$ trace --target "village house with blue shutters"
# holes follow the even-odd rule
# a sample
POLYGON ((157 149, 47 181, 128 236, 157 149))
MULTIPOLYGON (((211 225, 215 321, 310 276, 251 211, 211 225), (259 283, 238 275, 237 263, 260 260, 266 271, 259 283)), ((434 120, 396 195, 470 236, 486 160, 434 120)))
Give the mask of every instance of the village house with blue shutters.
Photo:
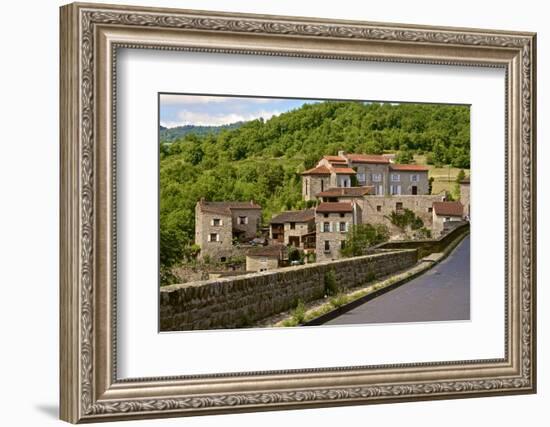
POLYGON ((393 212, 399 213, 409 209, 422 219, 424 226, 431 230, 434 238, 440 236, 450 227, 447 223, 469 219, 469 180, 461 182, 461 199, 465 204, 446 201, 446 193, 431 195, 427 167, 413 164, 396 164, 390 156, 366 154, 348 154, 341 151, 336 155, 325 155, 313 168, 302 172, 302 196, 305 201, 314 201, 316 206, 306 210, 281 212, 271 219, 265 240, 260 238, 261 216, 261 207, 253 201, 247 202, 209 202, 202 200, 197 203, 195 212, 196 242, 201 248, 200 256, 222 261, 235 254, 248 254, 247 267, 257 271, 276 268, 288 264, 286 248, 295 247, 307 253, 314 253, 316 261, 339 260, 348 233, 354 225, 367 223, 391 225, 388 217, 393 212), (272 251, 268 248, 257 249, 258 244, 262 246, 277 245, 272 251))

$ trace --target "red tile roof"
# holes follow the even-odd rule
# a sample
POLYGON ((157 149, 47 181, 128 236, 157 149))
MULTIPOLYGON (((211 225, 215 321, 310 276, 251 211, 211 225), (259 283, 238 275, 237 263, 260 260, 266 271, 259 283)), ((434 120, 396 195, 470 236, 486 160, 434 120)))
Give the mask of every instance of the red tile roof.
POLYGON ((352 204, 348 202, 324 202, 319 204, 315 211, 318 213, 337 213, 341 212, 343 213, 348 212, 352 212, 353 210, 352 204))
POLYGON ((458 216, 463 217, 463 206, 460 202, 454 201, 456 202, 433 202, 433 209, 436 215, 447 216, 458 216))
POLYGON ((331 163, 347 163, 347 161, 345 158, 338 156, 326 155, 322 157, 327 160, 331 163))
POLYGON ((356 174, 356 171, 351 168, 345 167, 334 167, 334 172, 337 174, 343 174, 345 175, 356 174))
POLYGON ((393 170, 402 171, 413 171, 422 172, 426 172, 430 169, 427 167, 422 165, 410 164, 390 164, 390 168, 393 170))
POLYGON ((370 186, 365 186, 363 187, 348 187, 330 188, 320 193, 316 194, 316 197, 359 197, 363 196, 367 194, 372 194, 374 191, 374 187, 370 186))
POLYGON ((368 163, 383 164, 387 164, 389 163, 389 159, 381 155, 354 154, 347 154, 346 157, 350 160, 355 163, 368 163))
POLYGON ((283 212, 277 215, 271 219, 270 224, 283 224, 289 222, 306 222, 314 220, 315 214, 314 209, 305 209, 307 210, 293 211, 289 211, 283 212))
POLYGON ((302 175, 330 175, 330 170, 325 166, 319 166, 302 172, 302 175))

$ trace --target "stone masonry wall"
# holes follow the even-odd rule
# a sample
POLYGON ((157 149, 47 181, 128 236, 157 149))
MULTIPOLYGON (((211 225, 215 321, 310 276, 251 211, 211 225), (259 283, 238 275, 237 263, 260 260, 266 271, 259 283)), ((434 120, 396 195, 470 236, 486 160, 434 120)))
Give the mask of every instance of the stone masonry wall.
POLYGON ((306 302, 321 298, 325 295, 325 274, 330 271, 335 271, 336 283, 345 288, 358 286, 375 277, 387 275, 412 266, 417 262, 417 250, 409 249, 350 258, 329 262, 310 264, 235 277, 162 287, 160 291, 160 331, 219 329, 246 327, 263 318, 294 308, 299 300, 306 302))
POLYGON ((362 199, 363 209, 363 223, 382 223, 391 226, 391 221, 387 218, 396 208, 397 203, 401 203, 403 209, 410 209, 423 220, 425 227, 430 228, 432 224, 432 206, 434 201, 442 201, 445 195, 418 195, 414 196, 410 195, 392 196, 367 196, 362 199))

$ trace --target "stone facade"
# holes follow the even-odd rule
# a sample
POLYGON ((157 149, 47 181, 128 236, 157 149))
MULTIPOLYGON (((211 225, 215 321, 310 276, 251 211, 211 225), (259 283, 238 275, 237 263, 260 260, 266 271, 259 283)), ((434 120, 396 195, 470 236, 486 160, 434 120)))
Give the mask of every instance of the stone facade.
POLYGON ((270 223, 270 239, 278 243, 281 243, 287 246, 292 246, 303 249, 309 249, 308 241, 314 239, 315 227, 315 212, 313 208, 299 211, 287 211, 273 217, 270 223))
MULTIPOLYGON (((394 169, 391 165, 388 178, 388 187, 390 195, 396 194, 397 195, 429 195, 429 186, 428 171, 418 170, 394 169)), ((411 165, 402 165, 405 166, 413 166, 411 165)))
POLYGON ((217 261, 224 261, 236 253, 233 241, 238 240, 245 242, 254 238, 261 225, 261 207, 251 202, 208 202, 201 200, 195 206, 195 243, 201 247, 200 258, 208 257, 217 261))
POLYGON ((462 223, 464 214, 463 206, 461 202, 439 202, 434 204, 432 215, 433 216, 432 223, 432 234, 434 238, 439 238, 449 230, 453 228, 453 226, 447 223, 453 222, 462 223))
POLYGON ((201 212, 198 203, 195 208, 195 242, 201 247, 200 258, 207 256, 213 259, 220 260, 223 258, 229 258, 233 252, 232 218, 230 214, 226 214, 209 212, 201 212))
POLYGON ((247 327, 264 318, 294 308, 299 300, 307 302, 321 298, 325 295, 325 278, 328 271, 333 271, 336 277, 336 281, 343 289, 362 285, 373 278, 387 275, 413 266, 417 261, 417 251, 413 249, 395 251, 344 259, 332 262, 310 264, 228 278, 162 287, 160 291, 160 331, 195 330, 247 327))
POLYGON ((380 224, 384 224, 391 228, 391 222, 387 217, 394 211, 398 211, 401 209, 408 209, 412 211, 423 220, 425 227, 429 228, 432 226, 433 214, 432 216, 433 207, 432 209, 433 202, 443 201, 445 197, 444 193, 439 195, 432 195, 414 196, 410 195, 392 196, 370 196, 364 197, 361 203, 362 207, 362 221, 365 223, 380 224))
POLYGON ((317 199, 315 195, 330 188, 331 188, 330 181, 330 174, 326 175, 318 174, 313 174, 309 175, 304 175, 302 179, 302 193, 304 200, 308 201, 317 199))
MULTIPOLYGON (((347 234, 354 224, 354 214, 353 209, 347 212, 331 211, 328 209, 322 212, 318 209, 316 213, 315 221, 316 225, 316 261, 335 260, 341 258, 341 250, 347 238, 347 234)), ((343 205, 340 203, 323 203, 320 207, 327 205, 343 205)))
POLYGON ((288 261, 288 249, 285 245, 278 243, 264 246, 258 246, 250 249, 246 255, 246 270, 250 272, 259 271, 265 271, 275 269, 281 267, 283 263, 288 261))
POLYGON ((354 163, 352 167, 357 168, 357 173, 358 185, 363 186, 374 186, 374 194, 379 195, 388 194, 389 190, 387 179, 388 173, 388 164, 380 164, 372 163, 368 164, 360 163, 354 163))
POLYGON ((261 226, 261 209, 245 209, 231 208, 233 233, 236 237, 240 237, 244 240, 249 240, 257 237, 257 233, 261 226))
POLYGON ((260 272, 275 269, 279 267, 279 261, 278 256, 264 256, 246 255, 246 270, 252 272, 260 272))

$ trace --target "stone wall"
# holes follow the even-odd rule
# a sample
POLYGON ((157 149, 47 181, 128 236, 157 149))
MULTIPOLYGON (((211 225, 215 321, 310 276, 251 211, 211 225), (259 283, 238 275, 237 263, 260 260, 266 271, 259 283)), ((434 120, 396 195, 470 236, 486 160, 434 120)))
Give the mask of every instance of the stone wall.
POLYGON ((160 331, 217 329, 247 327, 266 317, 294 308, 299 300, 306 302, 321 298, 325 295, 325 275, 330 271, 335 271, 336 283, 345 288, 359 286, 374 278, 390 274, 413 266, 417 261, 417 250, 386 251, 382 253, 333 261, 290 267, 273 271, 249 274, 233 278, 227 278, 162 287, 160 291, 160 331))
POLYGON ((437 239, 416 240, 396 241, 392 241, 380 244, 375 247, 375 249, 395 250, 398 249, 414 249, 418 250, 418 257, 422 258, 432 253, 441 252, 453 241, 461 235, 469 234, 470 226, 469 222, 461 222, 459 225, 457 222, 457 227, 443 236, 437 239))
POLYGON ((439 195, 412 195, 390 196, 365 196, 362 201, 363 223, 381 223, 391 227, 391 221, 386 217, 396 210, 397 203, 401 203, 403 209, 409 209, 422 219, 426 228, 431 228, 432 224, 432 206, 434 201, 443 201, 444 194, 439 195))

